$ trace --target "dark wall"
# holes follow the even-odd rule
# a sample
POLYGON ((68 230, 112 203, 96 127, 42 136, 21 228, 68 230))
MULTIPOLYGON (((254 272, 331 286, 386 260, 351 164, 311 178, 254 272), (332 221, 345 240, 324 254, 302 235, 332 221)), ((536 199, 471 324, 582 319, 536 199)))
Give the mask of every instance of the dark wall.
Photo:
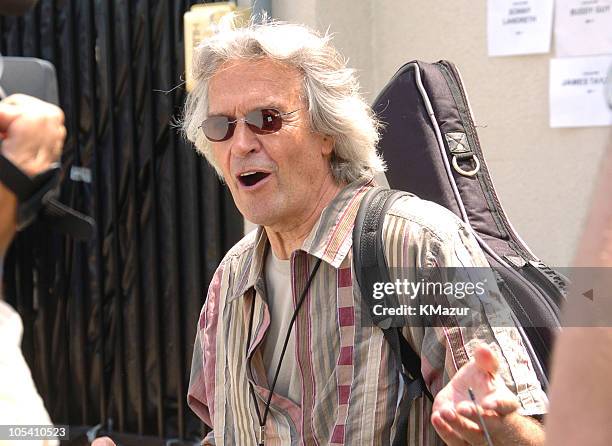
POLYGON ((66 115, 67 138, 63 159, 62 201, 94 217, 97 222, 95 238, 88 242, 75 242, 36 224, 17 237, 5 266, 6 299, 18 309, 24 320, 23 350, 53 421, 76 426, 102 425, 106 429, 167 438, 194 438, 203 428, 185 403, 196 322, 209 280, 224 252, 241 236, 242 222, 229 195, 205 161, 181 138, 173 124, 184 100, 183 14, 193 2, 165 0, 40 0, 37 8, 21 18, 0 19, 1 54, 38 57, 53 62, 57 71, 61 105, 66 115), (74 177, 75 166, 91 170, 91 182, 74 177))

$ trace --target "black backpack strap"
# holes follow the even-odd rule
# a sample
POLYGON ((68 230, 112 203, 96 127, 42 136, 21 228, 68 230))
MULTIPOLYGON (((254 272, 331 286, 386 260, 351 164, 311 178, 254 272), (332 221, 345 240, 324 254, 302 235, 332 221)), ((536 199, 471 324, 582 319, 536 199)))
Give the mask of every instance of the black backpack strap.
MULTIPOLYGON (((376 316, 372 310, 376 303, 372 291, 375 282, 387 282, 391 281, 385 257, 382 236, 383 226, 386 213, 395 200, 407 194, 405 192, 386 189, 381 187, 375 187, 365 195, 361 202, 356 218, 353 233, 353 258, 356 277, 362 296, 374 324, 381 329, 395 356, 397 364, 404 366, 400 372, 407 389, 408 397, 403 399, 399 409, 400 415, 393 444, 406 444, 406 435, 410 409, 414 400, 425 394, 433 402, 433 397, 426 386, 421 371, 421 361, 419 356, 413 349, 401 333, 401 329, 394 326, 392 318, 383 316, 376 316)), ((396 295, 390 298, 397 300, 396 295)))

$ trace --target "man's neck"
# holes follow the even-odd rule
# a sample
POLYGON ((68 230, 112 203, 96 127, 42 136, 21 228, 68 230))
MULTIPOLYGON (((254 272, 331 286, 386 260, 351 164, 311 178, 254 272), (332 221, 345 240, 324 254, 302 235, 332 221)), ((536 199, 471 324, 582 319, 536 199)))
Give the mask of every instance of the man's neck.
POLYGON ((307 214, 298 220, 292 225, 281 228, 269 227, 264 227, 273 252, 277 258, 285 260, 289 258, 292 252, 300 248, 316 223, 325 207, 332 201, 344 185, 335 183, 331 178, 323 184, 319 195, 319 199, 307 214))

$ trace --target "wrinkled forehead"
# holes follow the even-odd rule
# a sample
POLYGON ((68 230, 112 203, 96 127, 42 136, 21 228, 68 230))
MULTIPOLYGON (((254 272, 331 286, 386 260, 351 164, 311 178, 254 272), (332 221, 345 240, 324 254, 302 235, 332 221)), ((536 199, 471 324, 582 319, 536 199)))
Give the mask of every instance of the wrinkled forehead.
POLYGON ((252 60, 232 60, 224 62, 211 78, 208 85, 208 115, 231 114, 238 112, 246 112, 259 107, 275 107, 282 109, 289 107, 303 105, 303 77, 298 68, 267 58, 252 60))

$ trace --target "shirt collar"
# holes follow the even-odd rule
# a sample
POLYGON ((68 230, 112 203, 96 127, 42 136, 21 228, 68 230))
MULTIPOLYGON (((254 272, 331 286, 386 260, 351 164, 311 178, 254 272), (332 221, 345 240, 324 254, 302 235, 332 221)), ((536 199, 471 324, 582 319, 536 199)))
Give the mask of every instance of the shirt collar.
POLYGON ((355 218, 363 195, 374 185, 373 180, 369 179, 363 179, 352 183, 341 190, 338 194, 322 212, 317 222, 303 243, 302 250, 328 263, 335 268, 339 267, 352 246, 352 234, 355 218))
MULTIPOLYGON (((352 246, 352 233, 355 219, 361 200, 366 192, 375 185, 374 179, 362 179, 351 183, 341 190, 322 212, 318 220, 304 241, 301 250, 328 263, 335 268, 339 268, 352 246)), ((269 245, 268 239, 264 228, 260 226, 256 229, 254 242, 245 254, 251 260, 244 262, 241 270, 237 272, 238 285, 230 301, 242 295, 249 289, 257 286, 259 281, 263 285, 263 270, 265 263, 265 258, 269 245)))

